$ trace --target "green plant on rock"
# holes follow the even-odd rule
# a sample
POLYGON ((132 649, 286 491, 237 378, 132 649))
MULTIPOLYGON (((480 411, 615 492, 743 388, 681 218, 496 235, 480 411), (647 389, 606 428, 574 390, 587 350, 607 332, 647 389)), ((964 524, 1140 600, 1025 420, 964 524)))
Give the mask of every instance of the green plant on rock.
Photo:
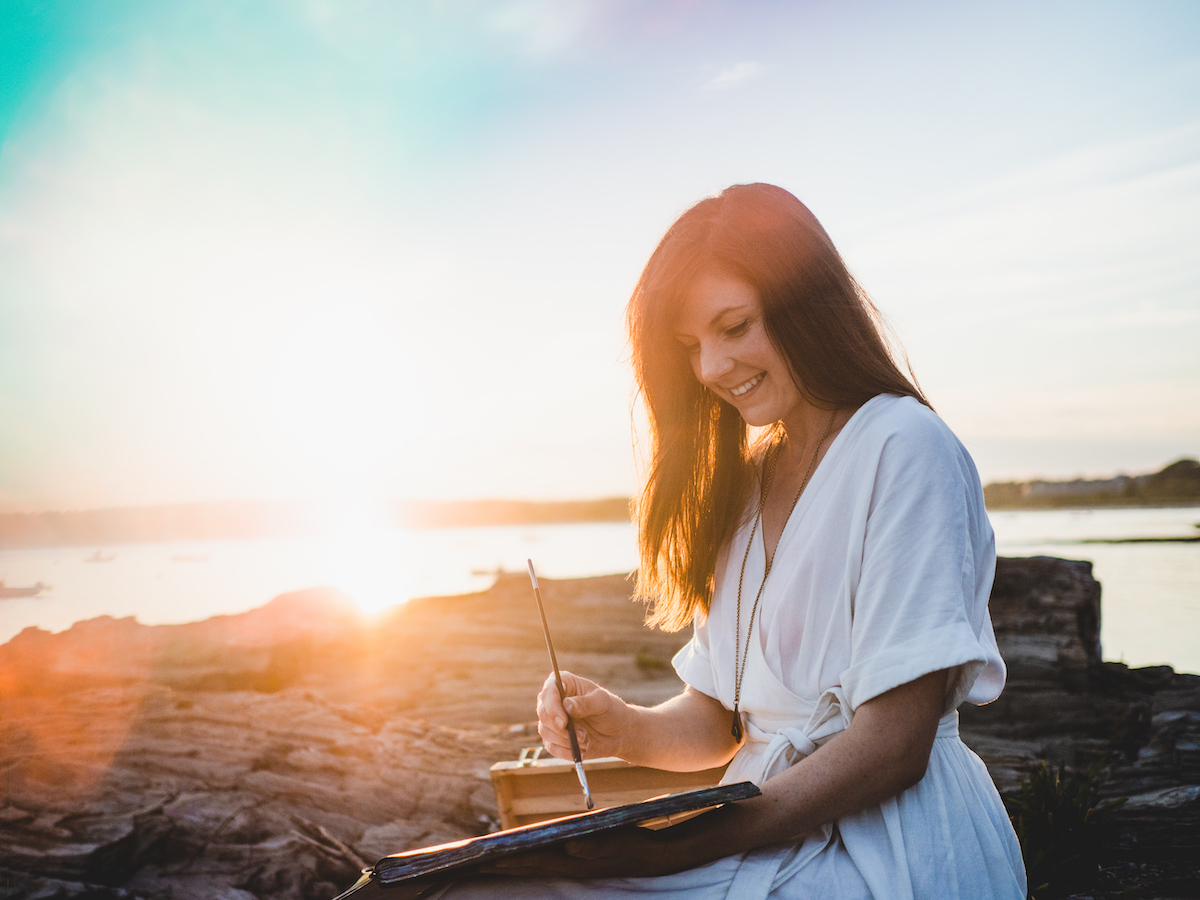
POLYGON ((1044 761, 1021 784, 1019 795, 1006 802, 1022 850, 1031 898, 1076 869, 1087 858, 1096 825, 1109 816, 1114 808, 1125 802, 1125 798, 1098 802, 1099 765, 1086 773, 1068 772, 1061 761, 1056 770, 1044 761))
POLYGON ((663 660, 654 654, 644 650, 640 650, 636 653, 635 660, 636 667, 643 672, 656 672, 670 669, 670 663, 663 660))

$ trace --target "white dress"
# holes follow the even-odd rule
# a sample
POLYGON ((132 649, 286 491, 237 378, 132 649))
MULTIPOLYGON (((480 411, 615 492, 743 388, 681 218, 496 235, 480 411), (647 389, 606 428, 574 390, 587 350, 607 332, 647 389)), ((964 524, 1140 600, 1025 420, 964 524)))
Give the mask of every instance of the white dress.
MULTIPOLYGON (((457 885, 448 897, 517 896, 537 898, 671 896, 694 898, 826 898, 883 900, 1025 898, 1025 874, 1016 838, 985 766, 958 738, 956 709, 961 702, 986 703, 998 697, 1006 676, 986 610, 995 564, 994 542, 975 467, 961 444, 935 414, 912 399, 880 394, 858 409, 834 441, 784 528, 758 611, 740 697, 747 738, 723 780, 762 783, 808 754, 847 726, 861 703, 928 673, 951 668, 945 705, 926 774, 918 784, 879 805, 842 818, 801 842, 769 846, 671 876, 584 881, 488 879, 457 885)), ((712 608, 673 663, 685 683, 733 708, 736 611, 739 573, 752 523, 753 508, 719 559, 712 608)), ((765 558, 760 527, 755 532, 743 579, 743 617, 747 617, 763 575, 765 558)))

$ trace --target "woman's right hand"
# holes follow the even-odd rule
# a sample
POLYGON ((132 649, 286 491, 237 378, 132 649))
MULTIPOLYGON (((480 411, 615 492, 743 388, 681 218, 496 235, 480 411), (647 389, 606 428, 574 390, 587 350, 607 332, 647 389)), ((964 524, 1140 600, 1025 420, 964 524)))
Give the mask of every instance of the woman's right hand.
MULTIPOLYGON (((613 693, 591 681, 563 670, 561 674, 567 697, 567 707, 575 723, 577 737, 582 756, 588 758, 624 755, 622 751, 632 716, 632 708, 613 693)), ((538 697, 537 710, 539 723, 538 730, 547 751, 558 758, 572 760, 572 752, 566 728, 566 715, 553 673, 547 677, 538 697)))

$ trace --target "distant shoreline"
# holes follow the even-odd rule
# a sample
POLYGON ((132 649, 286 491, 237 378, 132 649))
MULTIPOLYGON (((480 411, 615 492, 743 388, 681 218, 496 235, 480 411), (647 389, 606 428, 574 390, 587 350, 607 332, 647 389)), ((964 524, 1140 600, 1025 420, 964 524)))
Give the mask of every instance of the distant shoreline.
MULTIPOLYGON (((328 517, 316 505, 271 501, 232 501, 86 510, 0 514, 0 551, 57 547, 100 547, 171 542, 236 540, 320 534, 328 517)), ((631 522, 632 500, 626 496, 588 500, 550 501, 487 500, 475 501, 413 501, 392 504, 385 509, 383 527, 422 529, 631 522)), ((1023 496, 1013 488, 1025 483, 992 483, 984 488, 987 509, 994 512, 1063 510, 1185 508, 1200 507, 1200 495, 1158 500, 1116 494, 1023 496)))
MULTIPOLYGON (((207 541, 320 534, 339 513, 314 503, 278 501, 223 501, 84 510, 0 514, 0 550, 68 546, 110 546, 175 541, 207 541)), ((1182 508, 1200 505, 1200 461, 1184 458, 1154 473, 1100 480, 993 482, 982 488, 987 508, 994 511, 1123 508, 1182 508)), ((379 510, 383 527, 424 529, 613 522, 631 521, 632 498, 620 496, 585 500, 539 501, 492 499, 465 501, 408 501, 391 503, 379 510)))
POLYGON ((987 508, 991 510, 1017 510, 1184 507, 1200 505, 1200 461, 1184 457, 1156 472, 1134 476, 1119 475, 1109 479, 1094 480, 998 482, 988 483, 983 490, 987 508))
MULTIPOLYGON (((322 533, 331 515, 316 504, 280 501, 228 501, 84 510, 0 514, 0 550, 74 546, 110 546, 177 541, 234 540, 322 533)), ((383 509, 384 527, 424 529, 516 525, 630 522, 631 501, 627 496, 588 500, 546 501, 496 500, 460 501, 413 501, 393 503, 383 509)))

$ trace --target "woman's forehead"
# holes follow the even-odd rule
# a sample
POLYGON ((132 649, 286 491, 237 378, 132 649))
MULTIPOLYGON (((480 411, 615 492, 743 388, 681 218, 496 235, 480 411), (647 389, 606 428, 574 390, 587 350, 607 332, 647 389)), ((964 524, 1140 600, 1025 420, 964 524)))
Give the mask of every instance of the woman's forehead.
POLYGON ((762 308, 761 300, 756 289, 744 280, 720 271, 709 271, 701 274, 693 280, 682 296, 675 318, 675 331, 693 333, 698 329, 711 327, 728 315, 760 312, 762 308))

